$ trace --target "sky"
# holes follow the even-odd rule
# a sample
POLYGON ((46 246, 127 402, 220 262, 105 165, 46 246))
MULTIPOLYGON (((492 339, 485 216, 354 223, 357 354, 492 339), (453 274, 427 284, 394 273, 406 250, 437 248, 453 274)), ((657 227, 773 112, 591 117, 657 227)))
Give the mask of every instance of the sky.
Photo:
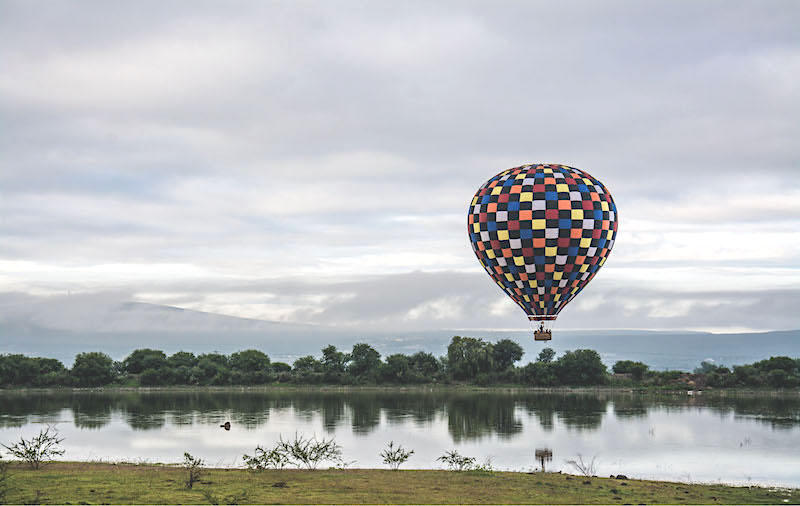
MULTIPOLYGON (((466 230, 467 208, 478 186, 501 170, 529 163, 559 163, 583 169, 606 184, 618 207, 620 224, 614 250, 592 283, 561 313, 556 328, 758 331, 800 328, 800 32, 800 3, 792 1, 357 2, 255 1, 38 2, 0 0, 0 331, 11 322, 68 330, 106 325, 139 302, 260 320, 366 330, 526 329, 527 317, 488 277, 472 252, 466 230)), ((127 330, 168 324, 134 312, 120 322, 127 330)))

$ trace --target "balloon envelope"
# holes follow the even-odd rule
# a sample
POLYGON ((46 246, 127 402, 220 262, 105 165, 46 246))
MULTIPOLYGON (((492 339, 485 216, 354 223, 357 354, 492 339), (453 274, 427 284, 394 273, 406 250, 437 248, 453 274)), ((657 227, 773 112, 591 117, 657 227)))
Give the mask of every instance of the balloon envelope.
POLYGON ((618 221, 616 206, 609 192, 601 182, 583 170, 562 165, 546 164, 532 164, 503 171, 490 179, 478 189, 471 203, 468 216, 468 229, 473 249, 484 268, 500 287, 528 314, 530 320, 554 320, 559 313, 587 284, 596 274, 607 258, 614 244, 618 221))

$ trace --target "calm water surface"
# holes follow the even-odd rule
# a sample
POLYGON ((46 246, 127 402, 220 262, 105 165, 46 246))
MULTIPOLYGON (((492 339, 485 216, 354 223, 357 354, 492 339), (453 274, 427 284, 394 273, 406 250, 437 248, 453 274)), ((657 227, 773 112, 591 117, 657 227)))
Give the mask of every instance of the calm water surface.
POLYGON ((436 458, 452 448, 481 461, 491 457, 494 467, 505 470, 532 470, 541 467, 534 457, 535 449, 551 449, 554 459, 546 465, 547 470, 574 472, 566 462, 580 454, 589 460, 596 455, 597 475, 624 474, 630 477, 665 480, 763 484, 800 487, 800 395, 717 396, 655 395, 613 393, 449 392, 338 392, 229 390, 212 392, 0 392, 0 442, 7 443, 37 434, 45 422, 58 425, 68 460, 108 460, 178 462, 186 450, 216 466, 240 466, 242 453, 251 453, 256 445, 271 445, 282 435, 335 436, 354 467, 384 467, 378 454, 391 440, 415 451, 405 468, 441 468, 436 458), (230 432, 218 427, 225 421, 232 421, 230 432))

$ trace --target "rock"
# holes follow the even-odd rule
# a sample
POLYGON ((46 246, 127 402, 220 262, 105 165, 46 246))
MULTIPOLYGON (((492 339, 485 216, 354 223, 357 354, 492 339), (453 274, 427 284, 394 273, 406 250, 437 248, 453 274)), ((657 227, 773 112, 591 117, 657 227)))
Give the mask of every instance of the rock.
MULTIPOLYGON (((615 476, 616 479, 627 479, 629 478, 625 475, 620 474, 615 476)), ((614 477, 612 474, 612 478, 614 477)))

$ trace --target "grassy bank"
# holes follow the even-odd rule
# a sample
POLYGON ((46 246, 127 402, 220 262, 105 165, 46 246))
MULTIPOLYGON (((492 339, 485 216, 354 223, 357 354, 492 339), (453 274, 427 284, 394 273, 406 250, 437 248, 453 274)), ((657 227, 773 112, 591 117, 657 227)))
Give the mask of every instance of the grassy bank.
POLYGON ((211 503, 310 504, 487 504, 491 503, 548 504, 800 504, 800 489, 791 490, 691 484, 574 476, 551 473, 535 473, 416 470, 397 471, 361 469, 308 471, 304 470, 272 470, 257 472, 234 469, 208 469, 191 490, 185 488, 185 469, 167 466, 84 463, 55 463, 36 472, 18 465, 11 466, 7 502, 23 504, 207 504, 211 503))

